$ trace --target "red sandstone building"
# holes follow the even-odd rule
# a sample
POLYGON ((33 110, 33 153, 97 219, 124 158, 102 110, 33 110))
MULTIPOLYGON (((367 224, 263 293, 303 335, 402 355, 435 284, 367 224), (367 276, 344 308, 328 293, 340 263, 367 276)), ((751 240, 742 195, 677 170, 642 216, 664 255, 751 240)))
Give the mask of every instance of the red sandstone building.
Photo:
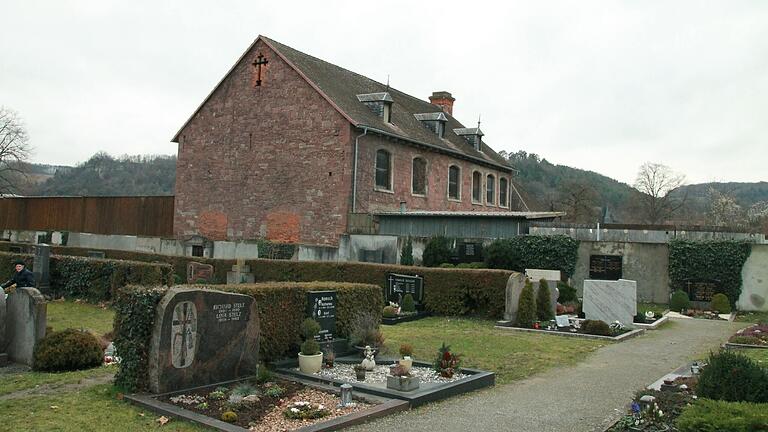
POLYGON ((174 234, 178 239, 197 235, 210 240, 242 240, 264 238, 274 241, 336 247, 352 221, 366 215, 394 212, 453 212, 485 214, 511 211, 513 167, 486 144, 479 128, 467 128, 452 116, 453 99, 448 92, 434 92, 427 102, 264 37, 258 37, 172 139, 179 145, 175 201, 174 234))

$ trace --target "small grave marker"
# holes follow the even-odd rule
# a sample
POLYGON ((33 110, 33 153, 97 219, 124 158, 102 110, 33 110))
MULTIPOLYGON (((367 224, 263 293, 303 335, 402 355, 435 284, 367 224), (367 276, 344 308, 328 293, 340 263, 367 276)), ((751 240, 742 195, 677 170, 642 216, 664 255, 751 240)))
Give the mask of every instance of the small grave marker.
POLYGON ((320 343, 333 342, 336 331, 336 313, 337 295, 336 291, 311 291, 307 293, 307 314, 318 322, 321 328, 320 333, 314 337, 320 343))
POLYGON ((554 318, 556 318, 556 323, 558 327, 568 327, 570 326, 569 317, 566 315, 558 315, 554 318))
POLYGON ((214 267, 211 265, 192 261, 188 263, 187 268, 187 283, 195 283, 199 280, 204 280, 208 282, 212 279, 214 271, 214 267))

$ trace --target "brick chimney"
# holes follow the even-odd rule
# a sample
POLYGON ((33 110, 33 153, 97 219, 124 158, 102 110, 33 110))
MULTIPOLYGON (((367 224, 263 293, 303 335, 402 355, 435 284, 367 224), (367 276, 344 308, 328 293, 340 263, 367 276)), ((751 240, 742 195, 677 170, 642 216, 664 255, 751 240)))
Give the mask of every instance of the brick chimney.
POLYGON ((440 107, 445 112, 452 115, 453 104, 455 100, 449 92, 445 91, 432 92, 434 93, 429 97, 430 103, 431 103, 440 107))

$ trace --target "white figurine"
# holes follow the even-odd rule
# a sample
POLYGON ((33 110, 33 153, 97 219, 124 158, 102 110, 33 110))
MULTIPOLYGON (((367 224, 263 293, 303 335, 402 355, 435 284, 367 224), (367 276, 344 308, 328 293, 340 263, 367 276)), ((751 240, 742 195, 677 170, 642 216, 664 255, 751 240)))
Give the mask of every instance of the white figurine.
POLYGON ((375 351, 369 346, 366 346, 364 352, 366 357, 362 360, 361 365, 365 370, 369 371, 373 370, 376 364, 374 359, 374 355, 375 351))

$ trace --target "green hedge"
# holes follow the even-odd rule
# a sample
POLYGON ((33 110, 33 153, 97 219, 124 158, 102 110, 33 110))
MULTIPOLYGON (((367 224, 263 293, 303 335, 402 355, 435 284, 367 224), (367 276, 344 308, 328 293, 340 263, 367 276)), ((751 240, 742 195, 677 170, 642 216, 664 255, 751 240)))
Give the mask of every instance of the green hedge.
MULTIPOLYGON (((424 277, 425 289, 425 309, 433 314, 454 316, 459 315, 476 315, 498 320, 503 316, 506 284, 512 272, 506 270, 472 269, 447 269, 351 262, 347 263, 312 261, 300 261, 253 259, 246 261, 254 274, 257 282, 276 281, 302 282, 327 281, 374 284, 384 288, 387 273, 417 274, 424 277)), ((132 252, 106 250, 107 258, 130 259, 149 262, 161 262, 171 264, 177 276, 186 281, 186 264, 193 261, 214 265, 214 281, 223 283, 226 279, 226 274, 236 260, 210 259, 194 257, 170 256, 132 252)), ((55 247, 56 253, 72 253, 86 255, 89 248, 55 247)), ((0 248, 9 243, 0 243, 0 248)))
POLYGON ((760 404, 741 402, 734 402, 716 401, 705 399, 699 399, 693 404, 685 408, 675 423, 680 432, 741 432, 768 431, 768 404, 760 404))
MULTIPOLYGON (((173 268, 167 264, 156 263, 152 264, 141 262, 52 255, 50 259, 50 276, 51 290, 56 297, 60 296, 81 298, 95 302, 112 300, 115 290, 128 285, 142 285, 147 286, 166 285, 171 282, 173 268)), ((34 256, 27 254, 19 254, 0 252, 0 279, 4 281, 10 279, 13 273, 13 262, 19 259, 24 260, 32 271, 34 256)))
MULTIPOLYGON (((335 290, 337 294, 336 326, 338 336, 347 337, 350 331, 350 324, 355 316, 365 313, 370 314, 380 321, 383 302, 380 287, 375 285, 331 282, 295 283, 274 283, 212 286, 195 285, 190 287, 205 289, 209 288, 249 295, 255 297, 260 321, 260 358, 269 361, 281 358, 296 350, 300 339, 299 331, 301 322, 306 316, 306 292, 316 290, 335 290)), ((148 382, 148 366, 149 344, 155 319, 155 309, 167 289, 157 288, 127 287, 118 294, 115 304, 115 348, 123 360, 115 379, 116 384, 130 391, 146 390, 148 382)))
POLYGON ((741 274, 743 266, 751 252, 751 244, 742 241, 724 240, 701 241, 672 240, 669 245, 669 276, 672 289, 684 289, 686 279, 711 279, 720 281, 717 292, 725 294, 734 308, 741 292, 742 281, 741 274))
POLYGON ((519 236, 507 239, 498 239, 492 242, 485 250, 485 264, 489 268, 507 269, 522 272, 527 268, 559 270, 569 277, 573 275, 578 257, 578 241, 568 236, 562 235, 554 235, 550 236, 519 236))

